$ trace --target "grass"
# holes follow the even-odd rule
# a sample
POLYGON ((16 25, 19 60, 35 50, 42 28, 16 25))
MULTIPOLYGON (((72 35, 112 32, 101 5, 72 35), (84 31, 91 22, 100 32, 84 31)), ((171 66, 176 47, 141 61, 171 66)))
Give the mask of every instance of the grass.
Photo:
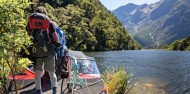
POLYGON ((129 80, 131 79, 131 75, 126 71, 125 71, 123 67, 119 68, 116 68, 112 67, 111 69, 109 68, 102 74, 102 78, 103 78, 108 87, 109 94, 127 94, 127 92, 128 92, 132 89, 128 89, 128 85, 130 81, 129 80))

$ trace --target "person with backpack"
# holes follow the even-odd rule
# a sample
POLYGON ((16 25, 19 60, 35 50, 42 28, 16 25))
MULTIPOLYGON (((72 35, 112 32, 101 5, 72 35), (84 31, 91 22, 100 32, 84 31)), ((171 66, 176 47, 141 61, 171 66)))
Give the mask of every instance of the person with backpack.
POLYGON ((35 59, 34 62, 35 62, 33 66, 35 73, 35 84, 37 92, 37 94, 42 94, 41 79, 44 70, 48 72, 50 77, 52 92, 52 94, 56 94, 57 90, 57 77, 55 73, 55 57, 56 53, 55 49, 60 46, 59 40, 58 36, 56 32, 56 28, 50 19, 47 15, 46 9, 43 7, 37 7, 34 13, 31 14, 28 18, 28 24, 26 28, 26 29, 28 33, 32 38, 32 41, 33 43, 30 48, 30 56, 34 58, 35 59))
POLYGON ((68 50, 66 44, 65 34, 63 30, 55 23, 57 22, 52 21, 52 22, 56 27, 56 32, 59 38, 59 41, 61 46, 56 49, 56 53, 57 57, 56 62, 56 70, 58 75, 60 74, 62 79, 67 78, 68 76, 67 66, 67 62, 68 56, 67 58, 68 50))

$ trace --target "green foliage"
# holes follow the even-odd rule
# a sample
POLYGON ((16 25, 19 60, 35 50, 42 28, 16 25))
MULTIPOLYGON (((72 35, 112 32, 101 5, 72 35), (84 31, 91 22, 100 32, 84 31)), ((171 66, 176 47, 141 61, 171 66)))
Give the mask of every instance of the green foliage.
POLYGON ((71 4, 77 1, 75 0, 37 0, 37 1, 45 3, 49 3, 51 6, 56 7, 64 7, 68 5, 69 4, 71 4))
POLYGON ((63 2, 66 6, 59 7, 55 7, 53 6, 57 4, 52 5, 51 1, 43 0, 38 0, 40 1, 38 4, 44 3, 43 6, 45 6, 48 12, 48 14, 52 20, 57 22, 57 24, 61 26, 61 28, 65 31, 66 35, 67 44, 68 48, 75 50, 90 51, 98 51, 121 50, 125 49, 126 50, 131 50, 140 49, 140 45, 131 37, 129 35, 126 31, 125 29, 115 16, 112 15, 110 11, 109 11, 97 0, 71 0, 71 2, 67 2, 67 0, 63 0, 63 2))
MULTIPOLYGON (((30 64, 30 61, 28 59, 24 58, 19 58, 19 55, 17 54, 20 50, 21 48, 31 44, 30 39, 30 37, 28 37, 27 33, 25 30, 25 26, 26 22, 25 18, 26 18, 24 10, 24 8, 28 6, 29 4, 28 0, 0 0, 0 21, 1 19, 0 26, 0 68, 1 72, 0 75, 0 86, 8 85, 7 84, 7 80, 9 75, 12 74, 13 76, 17 74, 21 68, 24 69, 30 64)), ((3 89, 6 91, 6 88, 3 89)))
POLYGON ((165 45, 161 47, 161 49, 174 50, 180 50, 181 51, 186 50, 190 50, 190 35, 189 37, 181 40, 177 40, 175 41, 170 45, 165 45))
POLYGON ((124 94, 126 93, 128 89, 127 88, 129 80, 131 77, 131 75, 122 68, 118 69, 113 67, 112 69, 108 68, 102 75, 102 77, 107 85, 108 86, 108 90, 110 94, 124 94))

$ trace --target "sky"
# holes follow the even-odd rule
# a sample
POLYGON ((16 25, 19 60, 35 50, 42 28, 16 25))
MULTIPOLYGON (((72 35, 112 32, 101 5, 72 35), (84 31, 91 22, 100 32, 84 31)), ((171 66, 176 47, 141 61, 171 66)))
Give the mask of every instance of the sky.
POLYGON ((109 10, 113 10, 121 6, 125 5, 129 3, 133 3, 138 5, 145 4, 143 3, 151 4, 159 1, 161 0, 98 0, 109 10))

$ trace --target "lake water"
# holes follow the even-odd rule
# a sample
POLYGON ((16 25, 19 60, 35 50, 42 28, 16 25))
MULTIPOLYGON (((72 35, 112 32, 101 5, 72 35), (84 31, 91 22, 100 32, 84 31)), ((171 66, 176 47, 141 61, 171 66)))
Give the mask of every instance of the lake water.
POLYGON ((133 75, 132 80, 134 87, 129 93, 130 94, 190 94, 190 51, 173 51, 153 50, 129 50, 125 51, 118 51, 98 52, 89 52, 84 54, 95 57, 96 60, 99 66, 99 68, 102 72, 106 67, 119 66, 124 66, 124 67, 129 73, 133 75))

